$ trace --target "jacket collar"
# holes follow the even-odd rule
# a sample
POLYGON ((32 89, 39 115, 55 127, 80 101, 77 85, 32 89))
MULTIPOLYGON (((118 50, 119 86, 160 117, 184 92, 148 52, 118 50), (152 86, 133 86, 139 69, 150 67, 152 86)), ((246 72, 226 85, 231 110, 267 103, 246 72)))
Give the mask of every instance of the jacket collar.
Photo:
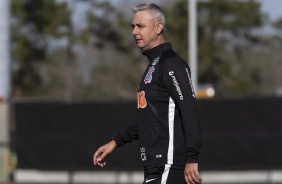
POLYGON ((142 52, 143 55, 146 55, 150 62, 152 62, 155 58, 160 57, 163 52, 169 49, 172 49, 172 46, 170 42, 166 43, 164 43, 157 46, 149 50, 142 52))

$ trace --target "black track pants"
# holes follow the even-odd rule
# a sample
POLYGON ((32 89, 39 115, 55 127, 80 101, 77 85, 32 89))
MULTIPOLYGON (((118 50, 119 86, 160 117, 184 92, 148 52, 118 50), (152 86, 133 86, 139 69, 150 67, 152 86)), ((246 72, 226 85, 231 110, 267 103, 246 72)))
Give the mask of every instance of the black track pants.
POLYGON ((144 170, 144 180, 143 184, 185 184, 184 173, 184 169, 182 169, 172 168, 168 165, 164 166, 160 166, 146 167, 144 170))

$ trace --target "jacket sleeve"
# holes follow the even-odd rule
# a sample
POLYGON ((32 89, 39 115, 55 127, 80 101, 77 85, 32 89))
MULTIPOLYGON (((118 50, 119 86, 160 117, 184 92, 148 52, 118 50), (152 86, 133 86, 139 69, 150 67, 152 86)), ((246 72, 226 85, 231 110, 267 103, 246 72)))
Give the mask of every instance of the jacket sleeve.
POLYGON ((139 137, 138 130, 139 122, 138 124, 138 119, 137 119, 130 124, 123 130, 115 135, 114 135, 112 139, 115 141, 118 147, 122 146, 127 143, 129 143, 133 140, 137 140, 139 137))
POLYGON ((198 163, 198 157, 202 143, 201 142, 201 136, 199 120, 197 103, 196 102, 196 97, 192 85, 189 66, 182 60, 177 58, 172 58, 166 62, 163 69, 162 77, 162 82, 168 92, 173 100, 180 111, 180 115, 182 120, 185 138, 186 163, 198 163))

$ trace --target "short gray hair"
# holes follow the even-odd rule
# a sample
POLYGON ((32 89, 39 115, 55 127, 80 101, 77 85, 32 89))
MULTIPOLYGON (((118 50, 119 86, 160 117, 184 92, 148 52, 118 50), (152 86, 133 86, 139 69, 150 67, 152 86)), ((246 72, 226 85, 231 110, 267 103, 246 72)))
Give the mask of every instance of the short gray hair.
POLYGON ((153 3, 143 3, 145 4, 141 4, 136 6, 132 8, 132 11, 135 13, 142 11, 148 10, 155 20, 160 21, 164 26, 165 28, 165 17, 163 12, 160 7, 153 3))

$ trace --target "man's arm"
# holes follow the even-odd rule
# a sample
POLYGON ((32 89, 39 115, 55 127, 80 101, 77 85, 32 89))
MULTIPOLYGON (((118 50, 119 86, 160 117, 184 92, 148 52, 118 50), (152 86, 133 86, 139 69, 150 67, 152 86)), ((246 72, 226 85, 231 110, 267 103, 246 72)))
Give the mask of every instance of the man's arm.
POLYGON ((111 141, 104 145, 99 148, 98 149, 94 154, 93 157, 93 161, 94 165, 97 165, 101 167, 104 167, 106 164, 105 160, 104 160, 106 156, 112 152, 117 147, 119 147, 123 145, 139 138, 138 131, 138 120, 135 120, 122 131, 114 136, 111 141))
POLYGON ((181 117, 183 125, 183 129, 185 136, 185 140, 186 144, 184 149, 186 150, 186 165, 184 175, 185 173, 185 180, 187 184, 200 184, 202 180, 198 171, 198 157, 199 151, 201 147, 201 135, 199 121, 197 104, 196 103, 196 97, 191 83, 190 72, 188 65, 184 65, 180 60, 175 60, 167 63, 164 69, 163 78, 163 82, 166 88, 174 100, 176 104, 179 108, 181 113, 181 117))
POLYGON ((178 108, 179 108, 182 121, 185 138, 185 143, 186 159, 186 163, 198 163, 198 156, 201 146, 201 134, 199 120, 197 103, 196 102, 196 97, 193 90, 191 83, 189 68, 183 61, 176 59, 174 60, 167 61, 164 67, 162 78, 163 83, 169 93, 173 99, 178 108))
POLYGON ((125 144, 129 143, 133 140, 135 140, 139 139, 139 130, 138 132, 139 126, 139 122, 137 117, 135 121, 134 121, 130 124, 122 131, 115 135, 114 135, 112 139, 115 141, 118 147, 123 146, 125 144))

